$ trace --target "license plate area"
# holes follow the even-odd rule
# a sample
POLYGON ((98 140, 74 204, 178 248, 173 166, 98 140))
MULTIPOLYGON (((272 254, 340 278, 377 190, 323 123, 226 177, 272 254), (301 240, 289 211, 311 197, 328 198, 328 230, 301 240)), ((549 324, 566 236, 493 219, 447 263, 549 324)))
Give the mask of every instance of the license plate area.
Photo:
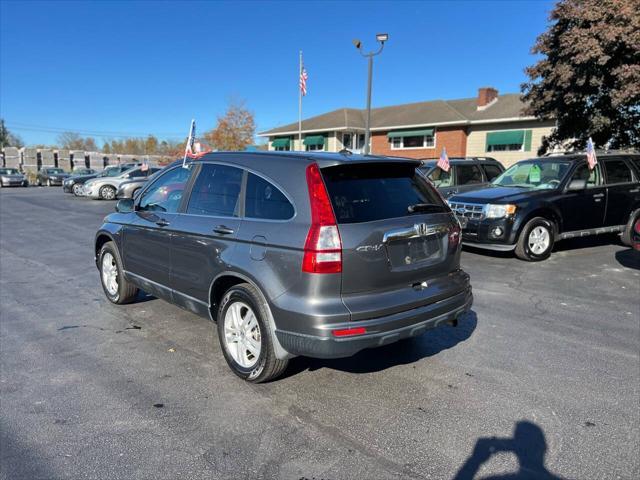
POLYGON ((427 236, 389 242, 386 246, 387 254, 391 268, 404 268, 415 265, 424 266, 428 266, 437 263, 443 259, 445 253, 443 240, 444 236, 441 234, 437 234, 427 236))

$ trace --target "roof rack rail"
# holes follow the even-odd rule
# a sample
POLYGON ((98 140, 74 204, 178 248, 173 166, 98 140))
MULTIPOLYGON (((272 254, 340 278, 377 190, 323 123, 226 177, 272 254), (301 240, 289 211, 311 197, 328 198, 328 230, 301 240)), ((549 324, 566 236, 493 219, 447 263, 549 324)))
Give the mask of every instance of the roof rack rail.
MULTIPOLYGON (((640 151, 634 148, 627 149, 595 149, 596 155, 601 154, 636 154, 640 153, 640 151)), ((558 151, 548 152, 543 155, 543 157, 557 156, 566 155, 586 155, 586 150, 566 150, 564 151, 558 151)))

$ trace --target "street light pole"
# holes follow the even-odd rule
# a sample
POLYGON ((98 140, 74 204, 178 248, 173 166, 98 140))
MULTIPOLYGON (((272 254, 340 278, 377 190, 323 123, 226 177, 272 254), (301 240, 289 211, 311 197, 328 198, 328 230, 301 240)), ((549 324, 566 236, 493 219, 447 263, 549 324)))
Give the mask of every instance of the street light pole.
POLYGON ((377 41, 380 42, 380 47, 376 52, 372 51, 368 53, 364 53, 362 50, 362 43, 358 40, 354 40, 353 42, 355 46, 361 54, 368 59, 368 73, 367 96, 367 109, 365 125, 365 135, 364 154, 367 155, 370 153, 370 132, 371 110, 372 83, 373 63, 373 57, 381 53, 384 47, 384 43, 388 40, 388 34, 377 34, 376 37, 377 41))

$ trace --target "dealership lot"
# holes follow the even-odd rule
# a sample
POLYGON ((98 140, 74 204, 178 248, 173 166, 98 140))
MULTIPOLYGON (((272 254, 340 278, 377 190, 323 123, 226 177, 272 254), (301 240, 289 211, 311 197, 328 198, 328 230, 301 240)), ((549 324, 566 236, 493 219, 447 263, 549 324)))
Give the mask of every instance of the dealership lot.
POLYGON ((0 386, 1 472, 8 478, 450 478, 470 478, 519 471, 539 478, 544 473, 563 478, 636 478, 640 473, 637 453, 640 446, 640 258, 611 236, 559 243, 549 260, 531 265, 509 255, 464 251, 463 267, 471 274, 475 297, 473 312, 458 326, 431 331, 416 340, 360 353, 355 358, 339 360, 294 359, 283 379, 264 385, 250 385, 231 374, 223 359, 212 323, 150 296, 123 308, 111 304, 105 299, 93 261, 92 238, 104 215, 113 210, 114 202, 92 201, 63 194, 60 188, 30 188, 0 191, 0 386))

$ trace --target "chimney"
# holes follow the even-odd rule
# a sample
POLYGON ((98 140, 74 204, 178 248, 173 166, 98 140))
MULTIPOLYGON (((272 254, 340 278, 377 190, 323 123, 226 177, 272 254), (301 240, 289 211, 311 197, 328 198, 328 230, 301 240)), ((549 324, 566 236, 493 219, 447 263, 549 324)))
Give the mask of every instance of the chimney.
POLYGON ((482 87, 478 89, 477 106, 477 110, 483 110, 489 106, 496 101, 498 96, 498 92, 495 88, 491 87, 482 87))

